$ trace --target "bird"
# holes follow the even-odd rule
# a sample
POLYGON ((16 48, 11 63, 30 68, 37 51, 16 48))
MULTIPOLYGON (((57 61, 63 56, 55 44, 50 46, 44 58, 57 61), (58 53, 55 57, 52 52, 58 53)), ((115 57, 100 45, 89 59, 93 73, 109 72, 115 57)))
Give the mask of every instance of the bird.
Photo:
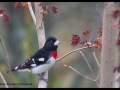
POLYGON ((56 38, 52 36, 50 37, 48 37, 43 47, 36 52, 36 53, 31 56, 25 61, 21 64, 12 69, 11 68, 11 72, 15 71, 22 72, 27 71, 32 73, 35 74, 39 75, 40 79, 44 80, 44 81, 48 82, 48 80, 44 79, 41 75, 42 73, 49 70, 55 63, 55 61, 57 57, 57 50, 58 46, 60 43, 60 41, 56 38))

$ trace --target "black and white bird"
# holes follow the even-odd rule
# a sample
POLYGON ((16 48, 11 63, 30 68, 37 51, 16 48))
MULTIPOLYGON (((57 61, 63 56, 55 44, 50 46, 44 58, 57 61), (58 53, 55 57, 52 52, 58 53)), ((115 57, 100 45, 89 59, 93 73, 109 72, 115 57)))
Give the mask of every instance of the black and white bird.
POLYGON ((57 49, 60 42, 54 37, 48 37, 43 47, 44 48, 39 49, 34 55, 29 58, 23 63, 17 66, 13 69, 10 71, 28 71, 34 73, 32 74, 36 74, 40 76, 41 78, 41 79, 46 80, 42 78, 41 76, 41 72, 42 73, 49 70, 54 64, 57 57, 57 49))

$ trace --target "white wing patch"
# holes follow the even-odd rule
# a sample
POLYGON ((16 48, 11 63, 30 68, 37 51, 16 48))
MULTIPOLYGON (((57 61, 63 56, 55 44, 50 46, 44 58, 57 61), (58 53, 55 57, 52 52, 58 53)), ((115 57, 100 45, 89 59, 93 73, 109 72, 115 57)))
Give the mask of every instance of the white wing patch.
POLYGON ((44 61, 44 58, 39 58, 38 60, 40 61, 44 61))
POLYGON ((18 67, 19 66, 15 67, 15 70, 19 69, 18 68, 18 67))
POLYGON ((34 58, 32 60, 35 64, 34 58))
POLYGON ((37 65, 35 64, 31 64, 31 66, 35 67, 37 65))

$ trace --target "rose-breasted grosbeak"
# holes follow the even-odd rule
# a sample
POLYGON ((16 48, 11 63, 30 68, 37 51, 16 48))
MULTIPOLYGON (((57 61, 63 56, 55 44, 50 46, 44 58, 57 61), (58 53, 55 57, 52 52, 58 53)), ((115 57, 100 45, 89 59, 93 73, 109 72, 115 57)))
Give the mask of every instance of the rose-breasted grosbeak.
POLYGON ((44 46, 42 47, 44 48, 39 49, 34 55, 29 58, 22 64, 17 66, 13 69, 10 71, 28 71, 34 73, 32 74, 36 74, 40 76, 41 78, 41 79, 46 80, 42 78, 41 76, 41 72, 42 73, 49 70, 54 64, 57 56, 57 49, 60 42, 54 37, 49 37, 46 41, 44 46))

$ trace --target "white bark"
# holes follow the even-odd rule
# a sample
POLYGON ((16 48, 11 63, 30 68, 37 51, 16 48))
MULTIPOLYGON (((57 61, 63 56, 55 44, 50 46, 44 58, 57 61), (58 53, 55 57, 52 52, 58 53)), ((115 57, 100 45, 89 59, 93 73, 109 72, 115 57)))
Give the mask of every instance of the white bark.
POLYGON ((118 59, 118 54, 116 42, 118 38, 118 35, 119 31, 117 27, 113 27, 113 25, 116 21, 115 18, 112 17, 112 13, 113 14, 115 10, 119 10, 120 8, 120 7, 119 3, 115 2, 105 2, 104 4, 104 8, 103 23, 102 41, 102 45, 101 60, 101 67, 100 71, 101 69, 100 76, 100 88, 113 88, 113 86, 115 82, 115 73, 114 75, 113 70, 115 66, 116 62, 118 59))
MULTIPOLYGON (((45 30, 43 20, 43 13, 40 12, 40 11, 42 8, 40 5, 41 2, 34 2, 35 8, 36 24, 36 29, 38 40, 39 48, 42 48, 44 45, 46 39, 45 36, 45 30)), ((40 80, 38 84, 38 88, 47 88, 47 84, 44 80, 40 80)), ((43 75, 42 73, 43 76, 41 76, 45 79, 48 79, 48 71, 46 71, 46 73, 45 71, 43 75)))

